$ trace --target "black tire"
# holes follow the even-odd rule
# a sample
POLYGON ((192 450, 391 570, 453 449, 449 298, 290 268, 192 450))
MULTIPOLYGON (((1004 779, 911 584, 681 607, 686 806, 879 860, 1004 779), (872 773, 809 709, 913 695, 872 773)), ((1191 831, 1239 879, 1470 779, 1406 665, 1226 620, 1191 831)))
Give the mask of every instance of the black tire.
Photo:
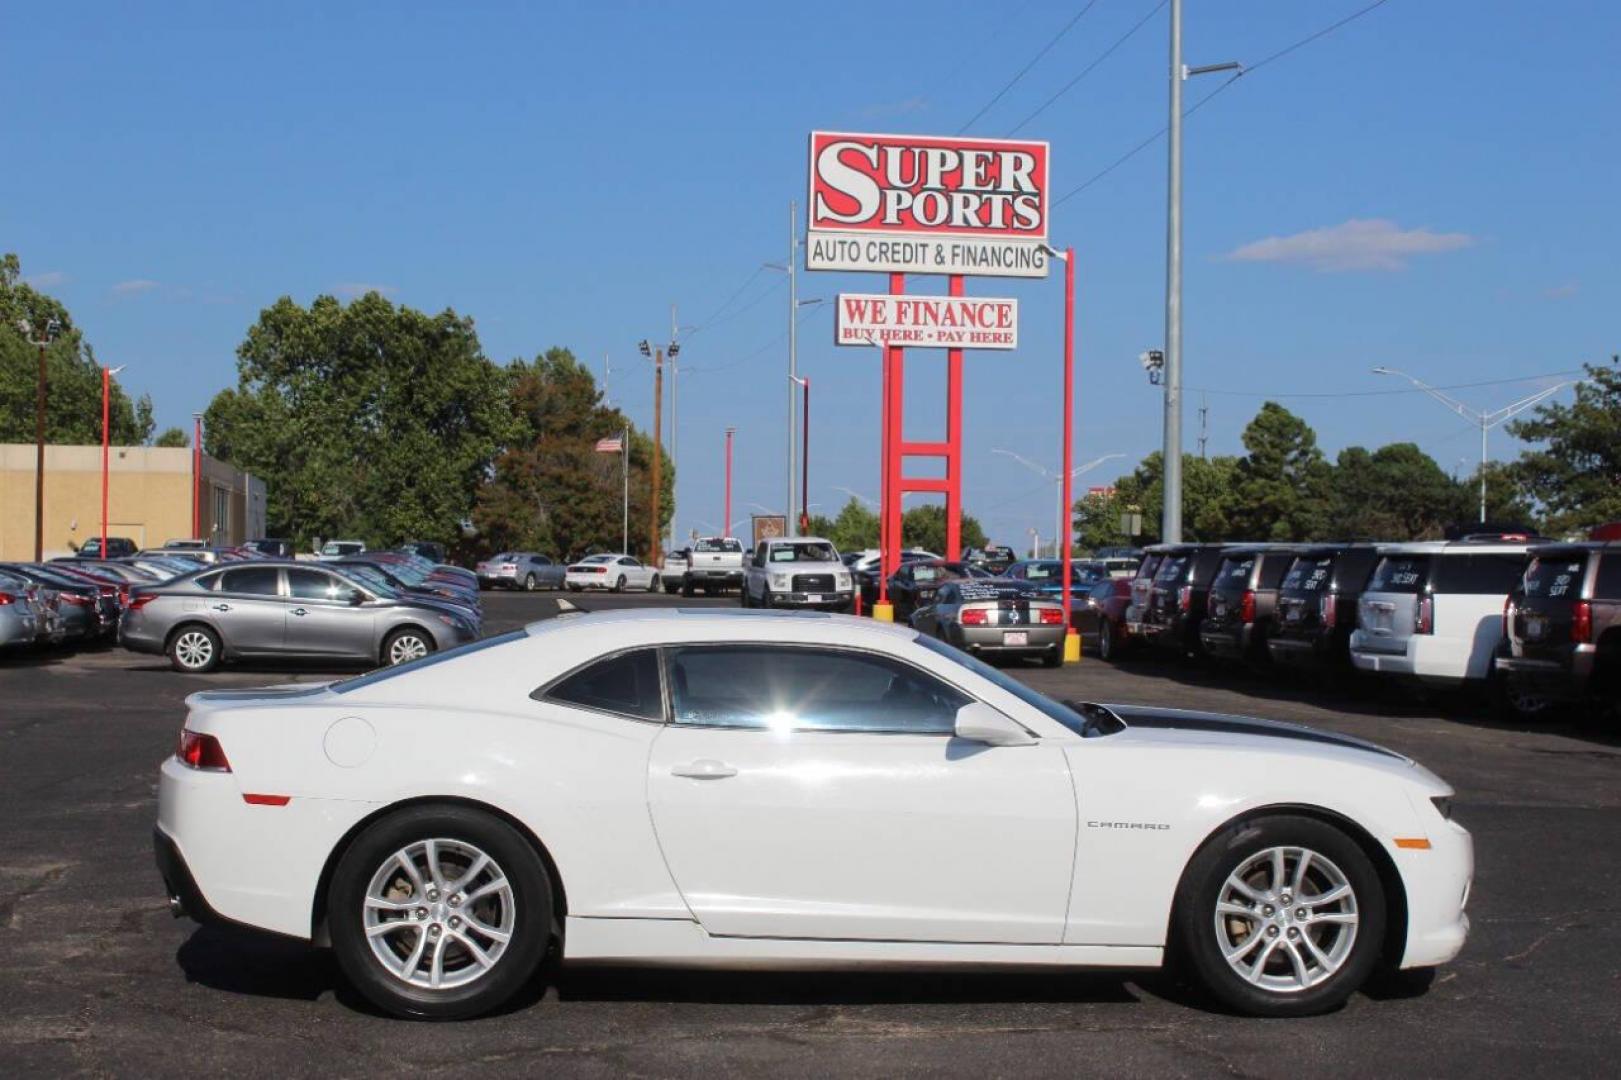
MULTIPOLYGON (((358 992, 378 1008, 401 1017, 431 1020, 461 1019, 486 1013, 505 1003, 530 979, 547 953, 553 922, 553 887, 544 865, 527 840, 509 824, 484 812, 462 806, 424 805, 399 810, 370 825, 353 840, 337 864, 328 892, 328 920, 333 949, 342 972, 358 992), (464 844, 489 856, 510 885, 511 937, 486 971, 460 986, 436 989, 415 985, 388 968, 373 950, 365 925, 366 897, 375 875, 384 873, 394 855, 426 840, 452 841, 452 845, 435 845, 445 852, 437 863, 445 878, 465 865, 454 860, 467 858, 453 844, 464 844)), ((455 914, 449 896, 430 902, 424 894, 422 909, 430 913, 420 932, 408 928, 379 937, 397 941, 398 957, 413 949, 417 937, 438 926, 444 968, 464 972, 472 962, 470 953, 447 928, 455 914)), ((498 943, 463 923, 463 931, 492 953, 498 943)), ((488 919, 507 902, 503 895, 485 902, 479 917, 488 919)), ((419 863, 416 868, 426 887, 434 885, 419 863)), ((403 875, 393 888, 411 890, 403 875)), ((408 890, 401 899, 410 900, 416 893, 408 890)))
POLYGON ((673 594, 677 592, 678 586, 672 582, 663 582, 663 591, 667 594, 673 594))
POLYGON ((622 573, 617 579, 612 588, 613 593, 619 593, 623 592, 626 584, 626 577, 622 573))
MULTIPOLYGON (((1338 828, 1313 818, 1281 814, 1237 823, 1209 840, 1192 858, 1178 887, 1172 921, 1174 945, 1199 981, 1220 1004, 1242 1014, 1269 1017, 1310 1016, 1336 1009, 1372 975, 1379 961, 1387 918, 1386 899, 1378 873, 1361 846, 1338 828), (1271 860, 1262 855, 1275 849, 1303 849, 1314 856, 1299 897, 1289 890, 1300 860, 1286 861, 1282 893, 1265 886, 1271 872, 1264 867, 1248 880, 1261 899, 1253 903, 1254 917, 1216 917, 1216 908, 1230 876, 1259 855, 1268 867, 1271 860), (1300 954, 1310 984, 1302 988, 1255 984, 1225 959, 1221 937, 1237 934, 1237 946, 1258 938, 1262 980, 1300 981, 1290 953, 1300 954), (1341 879, 1351 889, 1349 903, 1357 918, 1353 927, 1326 919, 1314 922, 1310 897, 1329 894, 1328 882, 1341 879), (1327 973, 1309 948, 1300 948, 1304 934, 1325 954, 1335 959, 1336 966, 1327 973), (1294 922, 1295 912, 1306 912, 1305 920, 1294 922)), ((1348 901, 1338 900, 1318 914, 1343 914, 1348 901)))
POLYGON ((1061 645, 1041 654, 1041 663, 1043 667, 1054 668, 1061 666, 1063 661, 1063 646, 1061 645))
POLYGON ((581 587, 573 584, 567 584, 566 587, 567 591, 577 593, 581 591, 581 587))
POLYGON ((681 595, 685 598, 690 598, 694 596, 694 586, 689 576, 683 576, 681 588, 681 595))
POLYGON ((537 579, 532 572, 527 574, 524 580, 524 587, 525 591, 536 591, 537 587, 537 579))
POLYGON ((773 597, 768 587, 762 591, 759 607, 769 610, 773 607, 773 597))
POLYGON ((1118 650, 1114 640, 1114 633, 1111 621, 1106 618, 1102 618, 1099 623, 1098 642, 1098 652, 1101 659, 1112 662, 1117 659, 1118 650))
POLYGON ((1496 720, 1512 723, 1539 723, 1554 719, 1558 711, 1557 704, 1547 696, 1535 693, 1508 677, 1494 671, 1488 688, 1490 710, 1496 720))
POLYGON ((393 666, 419 659, 436 651, 436 643, 431 635, 420 629, 408 626, 395 631, 384 640, 380 655, 380 662, 386 666, 393 666))
POLYGON ((166 651, 174 670, 190 674, 201 674, 217 670, 223 659, 223 646, 217 631, 198 623, 182 625, 172 634, 166 651))
POLYGON ((754 606, 746 581, 740 592, 740 607, 748 609, 754 606))

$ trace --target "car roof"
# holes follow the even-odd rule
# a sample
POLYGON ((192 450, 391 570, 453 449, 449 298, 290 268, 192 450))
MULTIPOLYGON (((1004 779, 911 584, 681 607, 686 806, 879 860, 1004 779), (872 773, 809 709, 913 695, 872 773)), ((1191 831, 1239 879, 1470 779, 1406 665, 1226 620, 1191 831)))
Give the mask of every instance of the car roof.
POLYGON ((622 608, 574 613, 530 623, 523 629, 532 638, 554 633, 600 633, 611 641, 634 638, 644 641, 721 641, 847 644, 864 642, 875 645, 915 639, 918 633, 907 626, 824 612, 726 608, 622 608))
POLYGON ((1524 554, 1534 545, 1521 541, 1506 542, 1495 540, 1421 541, 1376 545, 1379 555, 1411 555, 1426 554, 1449 555, 1476 554, 1524 554))

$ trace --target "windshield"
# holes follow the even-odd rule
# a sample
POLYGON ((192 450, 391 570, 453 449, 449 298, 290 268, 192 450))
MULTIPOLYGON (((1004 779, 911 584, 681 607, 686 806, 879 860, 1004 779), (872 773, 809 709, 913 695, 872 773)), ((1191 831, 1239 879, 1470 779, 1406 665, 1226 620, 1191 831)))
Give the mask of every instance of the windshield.
POLYGON ((1166 555, 1154 575, 1154 581, 1159 584, 1170 584, 1178 581, 1191 560, 1189 555, 1183 554, 1166 555))
POLYGON ((580 560, 580 563, 588 565, 612 562, 617 557, 611 554, 595 554, 580 560))
POLYGON ((1076 734, 1087 738, 1103 734, 1094 722, 1072 708, 1042 694, 1006 673, 944 642, 920 636, 915 639, 917 644, 977 674, 1076 734))
POLYGON ((837 562, 838 558, 830 544, 816 542, 776 544, 769 549, 769 562, 774 563, 805 562, 837 562))
POLYGON ((368 565, 350 565, 345 567, 346 572, 352 577, 382 598, 391 600, 400 598, 398 593, 382 572, 368 565))
POLYGON ((1213 583, 1212 587, 1221 590, 1231 589, 1238 590, 1246 589, 1255 563, 1256 555, 1230 557, 1224 559, 1213 583))
POLYGON ((322 547, 321 555, 346 555, 359 553, 362 549, 362 545, 357 542, 328 542, 322 547))

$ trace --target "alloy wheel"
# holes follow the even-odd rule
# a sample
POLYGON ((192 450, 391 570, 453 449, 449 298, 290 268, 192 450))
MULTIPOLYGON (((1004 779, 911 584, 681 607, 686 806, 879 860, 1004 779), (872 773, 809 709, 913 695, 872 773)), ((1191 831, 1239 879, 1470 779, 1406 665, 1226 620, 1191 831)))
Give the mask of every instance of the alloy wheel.
POLYGON ((174 646, 174 654, 181 664, 188 669, 197 669, 207 667, 214 657, 214 643, 207 634, 199 630, 189 630, 182 633, 176 640, 174 646))
POLYGON ((425 657, 430 652, 427 643, 419 636, 413 633, 398 635, 389 645, 389 664, 399 664, 425 657))
POLYGON ((515 933, 517 913, 513 890, 502 867, 481 849, 465 841, 444 838, 419 840, 393 853, 379 866, 368 884, 363 902, 363 927, 374 959, 395 978, 415 987, 441 991, 465 986, 485 976, 500 961, 515 933))
POLYGON ((1244 860, 1227 878, 1217 896, 1213 917, 1217 943, 1227 964, 1248 984, 1277 993, 1294 993, 1315 987, 1334 976, 1345 964, 1355 945, 1360 919, 1356 894, 1344 872, 1333 861, 1305 847, 1279 847, 1265 849, 1244 860))

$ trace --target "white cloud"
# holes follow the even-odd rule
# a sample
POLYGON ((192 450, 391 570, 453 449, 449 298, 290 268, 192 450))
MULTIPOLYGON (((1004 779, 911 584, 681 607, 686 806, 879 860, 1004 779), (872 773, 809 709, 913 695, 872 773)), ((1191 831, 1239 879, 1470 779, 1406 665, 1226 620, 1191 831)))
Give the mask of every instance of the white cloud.
POLYGON ((1404 230, 1388 219, 1351 219, 1339 225, 1310 230, 1287 236, 1274 236, 1243 245, 1228 254, 1226 258, 1233 261, 1297 263, 1325 272, 1369 270, 1393 271, 1403 269, 1411 257, 1458 250, 1473 245, 1475 238, 1465 233, 1437 233, 1425 227, 1404 230))
POLYGON ((39 274, 24 276, 21 282, 36 289, 53 287, 66 283, 69 275, 62 271, 47 271, 39 274))
POLYGON ((399 291, 396 286, 358 282, 344 282, 333 285, 333 290, 337 295, 348 298, 356 298, 371 292, 376 292, 387 297, 399 291))
POLYGON ((116 283, 111 290, 116 296, 134 296, 146 293, 159 287, 159 282, 148 279, 133 279, 116 283))

